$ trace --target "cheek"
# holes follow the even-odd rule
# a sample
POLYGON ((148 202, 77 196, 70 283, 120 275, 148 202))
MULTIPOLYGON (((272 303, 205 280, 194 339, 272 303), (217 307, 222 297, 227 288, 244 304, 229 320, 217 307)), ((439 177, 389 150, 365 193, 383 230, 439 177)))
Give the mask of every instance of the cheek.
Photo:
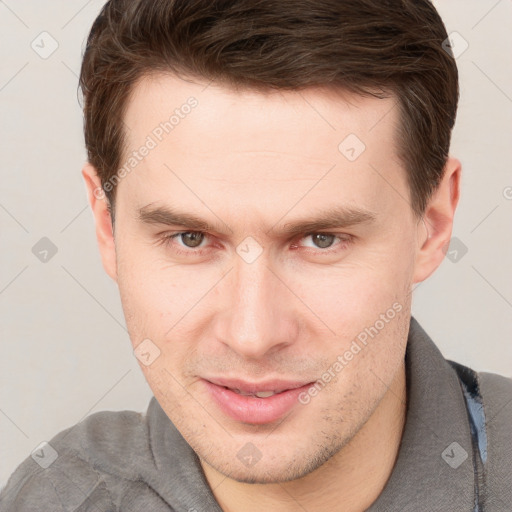
POLYGON ((169 273, 141 268, 136 265, 118 269, 118 280, 122 304, 129 332, 139 337, 143 336, 161 338, 161 331, 167 331, 172 327, 174 319, 188 301, 186 296, 190 293, 190 287, 183 288, 176 277, 180 273, 169 273), (168 278, 174 274, 174 279, 168 278))
POLYGON ((208 291, 219 279, 219 268, 205 267, 201 270, 191 265, 179 265, 170 263, 159 256, 156 248, 127 247, 119 243, 118 256, 118 282, 122 304, 129 333, 134 344, 145 338, 154 339, 158 344, 166 339, 181 338, 185 339, 187 335, 185 329, 190 328, 190 319, 197 319, 197 313, 208 304, 208 291))
POLYGON ((397 264, 396 257, 383 258, 377 250, 374 255, 368 254, 356 264, 345 264, 322 268, 318 267, 301 272, 290 273, 286 280, 290 287, 303 302, 305 306, 311 310, 308 316, 312 319, 308 324, 313 325, 312 311, 326 325, 340 337, 348 340, 359 330, 374 324, 382 314, 394 319, 398 309, 405 309, 410 293, 413 265, 412 260, 397 264))

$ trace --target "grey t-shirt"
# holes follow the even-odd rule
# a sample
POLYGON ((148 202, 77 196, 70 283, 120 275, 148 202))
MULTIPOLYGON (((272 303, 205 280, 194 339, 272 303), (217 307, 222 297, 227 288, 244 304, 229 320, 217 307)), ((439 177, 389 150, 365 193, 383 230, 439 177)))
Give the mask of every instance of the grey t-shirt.
MULTIPOLYGON (((129 411, 95 413, 74 426, 59 433, 37 452, 20 464, 0 494, 0 512, 29 512, 33 511, 70 512, 221 512, 204 475, 196 455, 174 426, 153 396, 146 414, 129 411)), ((473 445, 469 417, 462 387, 456 372, 415 320, 412 317, 406 356, 407 394, 407 410, 406 423, 395 467, 382 493, 367 512, 476 512, 512 512, 512 380, 495 374, 478 373, 478 383, 483 399, 485 425, 480 425, 478 452, 484 453, 484 470, 478 486, 479 500, 484 506, 475 507, 475 472, 477 453, 473 445)))

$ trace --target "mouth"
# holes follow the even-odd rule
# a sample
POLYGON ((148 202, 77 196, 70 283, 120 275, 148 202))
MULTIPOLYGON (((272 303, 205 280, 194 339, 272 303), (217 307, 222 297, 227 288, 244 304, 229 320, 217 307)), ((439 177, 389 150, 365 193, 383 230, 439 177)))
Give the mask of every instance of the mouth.
POLYGON ((262 383, 252 383, 235 379, 223 379, 201 379, 218 409, 225 415, 242 423, 257 424, 271 423, 278 420, 291 411, 299 404, 299 395, 310 387, 314 383, 306 382, 275 380, 262 383))

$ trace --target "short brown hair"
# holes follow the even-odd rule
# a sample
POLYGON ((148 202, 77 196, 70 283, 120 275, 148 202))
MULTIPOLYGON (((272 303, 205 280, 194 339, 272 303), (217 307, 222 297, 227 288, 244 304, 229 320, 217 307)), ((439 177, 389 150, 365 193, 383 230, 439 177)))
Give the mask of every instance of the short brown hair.
POLYGON ((397 143, 399 156, 408 174, 412 207, 416 214, 422 215, 429 198, 439 183, 448 154, 459 94, 457 69, 453 56, 445 51, 447 34, 442 21, 430 0, 110 0, 102 8, 89 34, 80 73, 80 86, 84 99, 84 131, 88 160, 97 170, 109 201, 113 205, 115 190, 106 190, 104 184, 115 175, 123 157, 124 145, 123 117, 129 95, 138 79, 153 72, 172 72, 177 75, 211 81, 238 88, 298 90, 313 86, 327 86, 379 97, 392 95, 397 99, 400 115, 397 143))

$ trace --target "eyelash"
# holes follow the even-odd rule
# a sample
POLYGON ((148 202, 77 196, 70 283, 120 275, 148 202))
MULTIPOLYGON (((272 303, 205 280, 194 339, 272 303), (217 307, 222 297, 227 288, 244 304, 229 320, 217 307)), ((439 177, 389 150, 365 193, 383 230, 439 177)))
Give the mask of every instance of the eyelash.
MULTIPOLYGON (((334 236, 340 240, 339 244, 335 244, 334 249, 332 248, 323 249, 319 248, 313 250, 323 255, 327 255, 335 253, 347 247, 353 241, 353 237, 345 234, 339 235, 334 233, 318 232, 313 232, 304 235, 300 240, 315 235, 323 235, 334 236)), ((167 247, 174 245, 173 241, 184 234, 197 233, 203 233, 196 231, 184 231, 171 234, 167 234, 162 237, 162 243, 167 247)), ((194 255, 202 255, 206 249, 195 249, 191 248, 187 249, 181 249, 179 245, 173 249, 178 254, 187 256, 194 255)), ((300 246, 294 244, 292 246, 294 249, 300 246)), ((307 247, 306 249, 311 249, 313 248, 307 247)))

